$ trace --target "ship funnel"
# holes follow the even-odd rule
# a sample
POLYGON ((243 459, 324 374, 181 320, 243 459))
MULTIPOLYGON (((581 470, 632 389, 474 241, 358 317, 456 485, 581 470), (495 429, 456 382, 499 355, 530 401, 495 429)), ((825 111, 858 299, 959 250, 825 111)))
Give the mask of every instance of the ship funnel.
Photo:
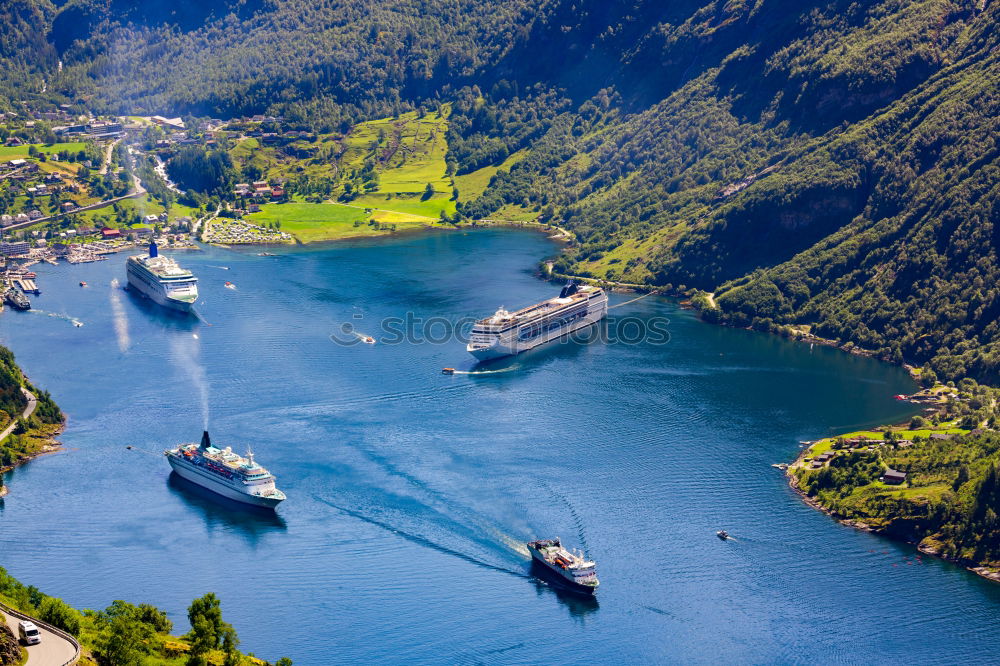
POLYGON ((566 298, 576 293, 578 289, 574 281, 570 280, 562 289, 560 293, 560 298, 566 298))
POLYGON ((203 435, 201 441, 200 448, 205 449, 211 446, 211 443, 208 431, 203 431, 203 435))
POLYGON ((154 258, 158 256, 158 248, 155 242, 151 240, 149 246, 149 257, 154 258))

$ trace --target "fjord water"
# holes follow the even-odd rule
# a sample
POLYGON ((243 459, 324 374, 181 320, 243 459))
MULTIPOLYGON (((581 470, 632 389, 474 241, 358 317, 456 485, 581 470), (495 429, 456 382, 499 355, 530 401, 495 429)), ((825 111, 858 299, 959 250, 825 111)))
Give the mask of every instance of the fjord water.
POLYGON ((647 298, 613 310, 608 335, 637 321, 669 319, 667 343, 580 342, 553 346, 489 368, 503 372, 443 376, 442 366, 474 370, 461 342, 335 345, 343 323, 380 338, 379 322, 388 317, 462 317, 539 301, 557 288, 533 277, 533 268, 554 247, 541 236, 504 230, 415 236, 321 248, 276 250, 276 258, 218 248, 178 255, 201 279, 200 321, 177 319, 111 286, 124 278, 124 254, 96 264, 37 268, 42 293, 30 313, 3 312, 0 332, 34 382, 50 390, 69 417, 64 453, 40 458, 6 476, 13 493, 0 507, 0 561, 13 575, 79 607, 102 608, 118 598, 162 606, 182 632, 189 600, 214 590, 247 649, 272 661, 285 654, 300 665, 350 663, 880 662, 988 661, 995 644, 1000 588, 947 563, 914 557, 914 549, 841 526, 802 503, 771 464, 793 459, 800 440, 907 418, 913 411, 890 396, 914 388, 901 369, 827 349, 705 324, 667 300, 647 298), (203 399, 216 445, 252 446, 290 498, 271 516, 238 510, 170 479, 162 449, 201 436, 203 399), (523 540, 557 535, 596 558, 602 585, 597 600, 582 600, 532 579, 523 540), (722 543, 714 533, 724 527, 736 538, 722 543))

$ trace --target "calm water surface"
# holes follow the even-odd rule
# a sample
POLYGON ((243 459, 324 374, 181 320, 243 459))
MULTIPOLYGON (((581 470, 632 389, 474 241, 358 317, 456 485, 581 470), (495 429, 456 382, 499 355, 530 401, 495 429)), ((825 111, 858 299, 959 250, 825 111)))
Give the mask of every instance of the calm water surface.
POLYGON ((179 256, 201 278, 201 321, 179 321, 111 286, 124 275, 124 254, 97 264, 37 268, 43 295, 32 299, 36 311, 0 315, 0 332, 35 383, 50 390, 69 417, 65 453, 44 457, 8 475, 13 494, 0 506, 0 563, 15 575, 79 607, 102 608, 117 598, 158 604, 184 631, 189 600, 216 591, 245 648, 272 661, 285 654, 301 665, 340 663, 535 663, 704 662, 807 663, 983 662, 993 660, 1000 617, 1000 588, 941 561, 915 562, 913 549, 840 526, 801 503, 770 464, 793 459, 800 440, 906 418, 912 412, 890 396, 913 389, 903 370, 841 353, 701 323, 669 301, 648 298, 612 311, 617 316, 669 318, 669 344, 560 344, 498 365, 492 374, 443 376, 440 367, 474 368, 461 343, 339 346, 329 340, 345 321, 374 336, 383 317, 480 315, 549 298, 556 287, 533 278, 531 269, 554 248, 545 239, 525 233, 482 231, 280 252, 278 258, 218 249, 179 256), (200 437, 204 402, 216 444, 253 447, 290 497, 274 516, 261 516, 218 503, 171 479, 162 449, 200 437), (596 558, 602 585, 597 601, 578 600, 532 579, 523 540, 557 535, 596 558), (722 543, 713 534, 727 528, 736 540, 722 543))

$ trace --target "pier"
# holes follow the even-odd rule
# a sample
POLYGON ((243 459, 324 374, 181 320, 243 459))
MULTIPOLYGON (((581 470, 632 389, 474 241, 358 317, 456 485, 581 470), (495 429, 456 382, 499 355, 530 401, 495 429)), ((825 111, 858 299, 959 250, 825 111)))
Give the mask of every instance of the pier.
POLYGON ((12 281, 14 286, 18 287, 22 292, 26 293, 39 294, 41 293, 36 284, 32 279, 26 278, 14 278, 12 281))

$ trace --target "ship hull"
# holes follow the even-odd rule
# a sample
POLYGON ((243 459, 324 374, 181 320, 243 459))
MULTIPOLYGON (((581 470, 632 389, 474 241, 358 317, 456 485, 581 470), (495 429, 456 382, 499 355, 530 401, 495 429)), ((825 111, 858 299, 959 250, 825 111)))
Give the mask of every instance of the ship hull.
POLYGON ((605 297, 600 304, 595 304, 585 316, 557 327, 548 330, 535 337, 523 341, 517 336, 512 336, 506 340, 499 339, 496 343, 488 347, 475 347, 471 344, 467 346, 467 351, 479 361, 484 362, 515 355, 535 348, 589 326, 593 325, 605 317, 607 313, 607 301, 605 297))
POLYGON ((149 299, 157 304, 161 306, 180 313, 188 314, 193 311, 194 301, 183 301, 171 298, 166 293, 147 284, 129 267, 127 271, 127 281, 129 289, 138 294, 149 299))
POLYGON ((533 559, 532 563, 532 567, 536 574, 544 578, 573 591, 590 596, 596 595, 597 586, 591 586, 578 583, 566 574, 562 569, 557 567, 545 560, 543 556, 537 551, 529 547, 533 559))
POLYGON ((274 509, 283 500, 267 497, 263 497, 242 493, 223 482, 216 479, 208 473, 192 465, 184 463, 172 456, 168 456, 168 460, 173 470, 182 478, 199 486, 231 500, 254 506, 274 509))

